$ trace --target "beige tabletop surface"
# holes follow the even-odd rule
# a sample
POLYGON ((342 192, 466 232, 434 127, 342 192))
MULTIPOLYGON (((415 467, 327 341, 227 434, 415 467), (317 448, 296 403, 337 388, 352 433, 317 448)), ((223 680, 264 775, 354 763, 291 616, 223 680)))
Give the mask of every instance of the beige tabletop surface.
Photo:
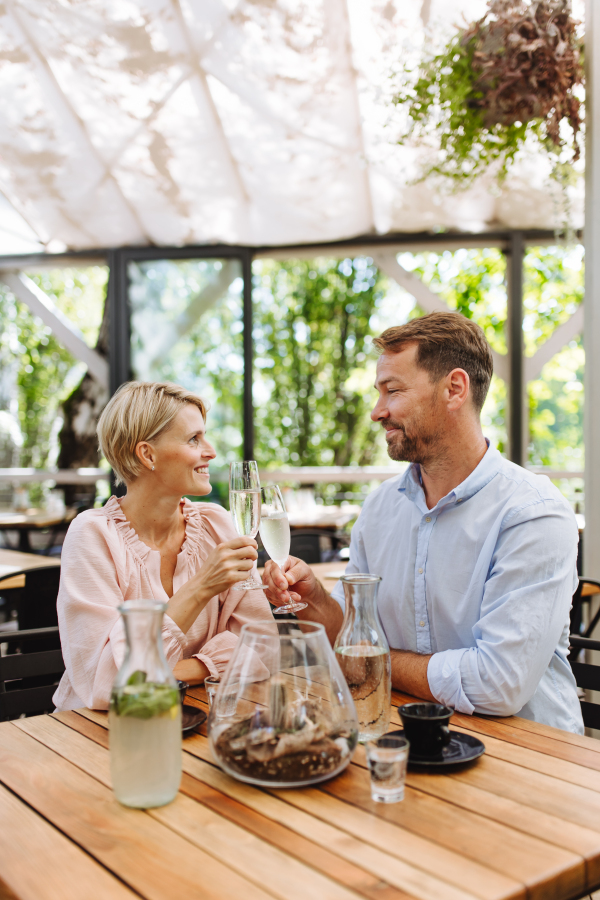
MULTIPOLYGON (((409 769, 404 802, 386 805, 372 802, 364 749, 359 746, 349 767, 340 776, 312 787, 291 790, 259 789, 228 777, 214 761, 204 724, 183 740, 183 776, 177 800, 163 808, 144 811, 121 807, 112 794, 106 713, 84 709, 0 723, 0 897, 21 900, 174 900, 412 900, 574 900, 600 885, 600 742, 517 718, 495 719, 454 714, 450 730, 482 740, 487 752, 471 766, 439 772, 409 769)), ((185 702, 206 711, 206 692, 202 686, 189 691, 185 702)), ((390 729, 400 726, 397 705, 411 698, 394 693, 390 729)))

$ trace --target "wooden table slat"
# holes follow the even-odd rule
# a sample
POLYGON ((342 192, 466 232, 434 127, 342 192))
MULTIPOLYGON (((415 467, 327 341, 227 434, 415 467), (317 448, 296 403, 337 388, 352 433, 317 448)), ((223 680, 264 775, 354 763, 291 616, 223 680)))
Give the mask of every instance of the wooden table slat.
POLYGON ((272 900, 272 896, 172 831, 144 811, 127 809, 117 802, 111 790, 13 725, 0 726, 0 780, 25 801, 146 899, 159 900, 178 895, 218 900, 272 900))
MULTIPOLYGON (((502 721, 494 720, 486 717, 472 716, 456 713, 452 717, 450 725, 458 730, 470 732, 479 736, 495 738, 503 742, 532 750, 537 754, 554 757, 590 769, 600 771, 600 754, 594 749, 551 737, 546 734, 538 734, 523 728, 517 728, 502 721)), ((397 708, 397 704, 392 704, 391 723, 401 728, 402 724, 397 708)))
MULTIPOLYGON (((447 900, 457 897, 476 897, 489 898, 522 895, 521 886, 503 877, 495 880, 494 873, 482 867, 472 867, 463 859, 438 848, 406 833, 393 835, 392 853, 398 860, 392 859, 382 852, 368 848, 366 853, 359 840, 352 840, 335 829, 304 814, 299 814, 304 824, 298 833, 350 861, 364 866, 363 879, 366 873, 385 872, 385 880, 380 877, 375 893, 380 898, 386 881, 393 879, 396 887, 409 885, 414 896, 437 899, 442 891, 447 900), (444 882, 427 874, 433 864, 443 872, 450 867, 455 879, 455 887, 451 887, 452 880, 444 882), (471 893, 463 886, 473 868, 477 869, 478 891, 471 893), (415 854, 420 857, 423 871, 415 871, 415 854)), ((265 811, 265 804, 269 809, 269 818, 273 818, 273 804, 279 808, 280 814, 276 820, 289 829, 291 817, 297 821, 299 817, 288 805, 229 778, 213 765, 206 765, 188 757, 196 743, 193 735, 185 741, 184 746, 188 751, 184 756, 184 771, 220 793, 219 807, 221 811, 225 796, 239 800, 261 814, 265 811)), ((59 712, 55 717, 74 728, 89 733, 89 726, 95 730, 94 738, 102 743, 101 727, 84 716, 59 712), (87 724, 80 725, 76 719, 80 719, 87 724)), ((363 822, 359 834, 363 839, 372 822, 363 822)), ((315 843, 311 845, 310 862, 315 865, 315 843)), ((206 754, 210 758, 207 740, 202 738, 206 754)), ((360 892, 370 896, 365 891, 362 885, 360 892)), ((354 883, 354 889, 359 890, 359 886, 354 883)), ((207 802, 206 795, 201 802, 207 802)))
MULTIPOLYGON (((305 900, 306 892, 331 900, 351 900, 355 895, 334 881, 324 877, 306 864, 288 857, 277 849, 250 835, 246 831, 212 810, 193 803, 189 797, 180 797, 177 803, 149 811, 148 814, 226 864, 233 870, 263 886, 271 893, 285 900, 305 900)), ((20 728, 108 787, 111 786, 108 751, 97 744, 91 744, 83 735, 74 732, 52 716, 16 721, 20 728)))
MULTIPOLYGON (((323 900, 573 900, 600 883, 600 751, 590 740, 513 718, 499 719, 454 715, 451 728, 483 738, 487 752, 475 765, 438 773, 409 769, 404 803, 378 804, 372 802, 364 748, 359 747, 348 769, 334 780, 302 790, 257 789, 226 776, 214 761, 204 726, 183 741, 183 777, 179 796, 168 806, 143 812, 119 806, 111 790, 106 712, 78 710, 0 724, 0 802, 5 794, 20 826, 13 830, 0 809, 0 852, 17 861, 0 887, 0 899, 30 900, 32 884, 38 900, 58 900, 59 873, 86 868, 109 891, 100 898, 140 896, 144 900, 165 900, 179 894, 211 900, 301 900, 313 896, 323 900), (32 855, 28 834, 43 834, 40 853, 54 854, 47 885, 33 867, 23 874, 23 851, 32 855)), ((205 689, 197 686, 188 693, 188 702, 206 709, 205 689)), ((394 692, 391 729, 401 724, 396 707, 406 698, 394 692)), ((301 690, 303 674, 289 670, 288 676, 301 690)))
POLYGON ((405 801, 400 804, 375 804, 371 799, 368 772, 358 766, 352 765, 336 779, 324 785, 323 790, 338 798, 416 833, 519 881, 528 887, 528 897, 547 900, 549 884, 553 884, 557 896, 575 896, 585 888, 585 865, 582 857, 567 850, 553 846, 533 836, 518 831, 465 809, 460 809, 435 797, 409 787, 405 791, 405 801), (500 846, 503 853, 497 853, 500 846))
MULTIPOLYGON (((135 894, 87 854, 4 787, 0 785, 0 830, 3 836, 10 836, 10 843, 5 838, 0 843, 0 870, 3 882, 19 900, 40 900, 40 895, 46 900, 81 900, 83 893, 93 884, 93 900, 134 900, 135 894), (40 892, 40 872, 43 876, 43 893, 40 892)), ((4 889, 0 886, 0 898, 4 889)))

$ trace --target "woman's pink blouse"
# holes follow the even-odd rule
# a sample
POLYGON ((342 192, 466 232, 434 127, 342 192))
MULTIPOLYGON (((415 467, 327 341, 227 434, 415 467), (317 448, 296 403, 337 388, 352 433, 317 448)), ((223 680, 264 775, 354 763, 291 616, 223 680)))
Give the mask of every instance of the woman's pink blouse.
MULTIPOLYGON (((128 523, 117 499, 113 496, 103 508, 83 512, 72 522, 65 540, 61 560, 61 577, 57 604, 61 643, 66 670, 52 700, 59 710, 84 707, 106 710, 115 676, 124 656, 125 642, 123 626, 117 607, 125 600, 151 598, 169 601, 160 579, 160 553, 144 544, 128 523)), ((262 590, 252 591, 229 590, 211 599, 186 634, 165 614, 162 632, 165 655, 172 669, 180 659, 195 657, 201 660, 213 675, 221 674, 229 662, 243 624, 260 619, 272 619, 269 605, 262 590)), ((186 499, 182 501, 186 533, 176 564, 173 583, 174 593, 199 571, 208 555, 216 546, 237 536, 229 513, 214 503, 193 503, 186 499)))

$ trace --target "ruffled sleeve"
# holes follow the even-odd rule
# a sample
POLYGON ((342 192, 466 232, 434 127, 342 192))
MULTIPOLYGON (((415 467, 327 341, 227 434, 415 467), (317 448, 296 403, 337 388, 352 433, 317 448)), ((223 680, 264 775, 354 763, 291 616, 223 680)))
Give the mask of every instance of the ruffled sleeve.
MULTIPOLYGON (((61 561, 61 576, 57 607, 61 643, 66 671, 53 698, 57 709, 68 709, 83 705, 91 708, 104 709, 108 707, 112 686, 125 652, 125 636, 118 607, 128 596, 129 579, 126 555, 114 527, 130 528, 115 521, 116 516, 106 515, 106 506, 103 511, 95 510, 81 514, 72 524, 65 539, 61 561)), ((165 654, 172 668, 182 655, 185 637, 169 616, 165 616, 162 633, 165 654)), ((152 597, 142 563, 138 556, 140 574, 135 579, 136 585, 141 583, 144 589, 136 595, 152 597)), ((109 503, 117 505, 120 514, 119 503, 113 497, 109 503)))

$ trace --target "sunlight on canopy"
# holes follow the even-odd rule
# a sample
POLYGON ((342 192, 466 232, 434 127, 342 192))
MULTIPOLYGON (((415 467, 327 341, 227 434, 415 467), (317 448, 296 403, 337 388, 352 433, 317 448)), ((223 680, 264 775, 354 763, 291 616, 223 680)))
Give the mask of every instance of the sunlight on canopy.
MULTIPOLYGON (((524 153, 500 190, 489 172, 467 191, 455 194, 432 180, 415 184, 424 161, 434 158, 438 148, 396 144, 405 112, 392 104, 399 68, 444 43, 455 27, 484 13, 486 0, 86 0, 43 3, 38 0, 6 0, 0 7, 0 190, 6 199, 0 206, 0 253, 152 244, 180 245, 218 241, 256 246, 324 242, 360 235, 452 229, 470 233, 500 228, 560 228, 562 211, 548 180, 550 164, 536 152, 524 153)), ((583 184, 570 196, 574 227, 583 225, 583 184)), ((582 2, 573 3, 576 17, 583 18, 582 2)))

